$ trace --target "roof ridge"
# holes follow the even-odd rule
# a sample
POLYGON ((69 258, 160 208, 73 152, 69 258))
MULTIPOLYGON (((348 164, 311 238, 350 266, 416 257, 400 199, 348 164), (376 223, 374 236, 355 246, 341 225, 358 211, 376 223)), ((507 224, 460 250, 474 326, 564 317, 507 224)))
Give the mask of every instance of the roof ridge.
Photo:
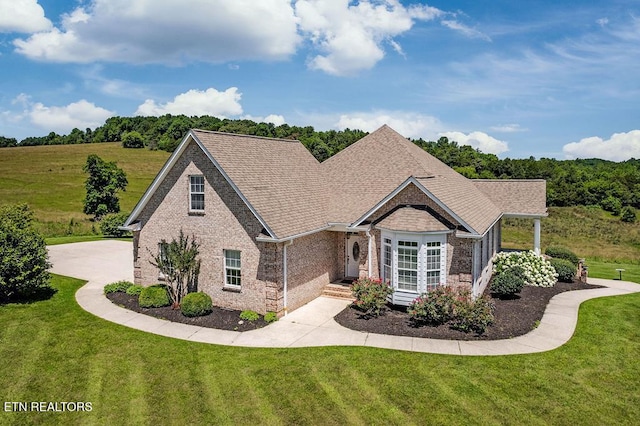
POLYGON ((255 139, 259 139, 284 142, 301 143, 298 139, 293 139, 279 138, 263 136, 253 135, 238 133, 233 133, 217 131, 201 129, 196 128, 192 128, 191 131, 220 135, 228 137, 241 137, 255 139))

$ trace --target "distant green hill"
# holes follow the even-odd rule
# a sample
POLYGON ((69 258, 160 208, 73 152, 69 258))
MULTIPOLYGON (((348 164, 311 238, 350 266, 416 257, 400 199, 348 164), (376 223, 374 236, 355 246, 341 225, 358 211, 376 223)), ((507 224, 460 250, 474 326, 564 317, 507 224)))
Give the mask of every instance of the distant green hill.
POLYGON ((120 195, 122 211, 130 212, 170 155, 163 151, 153 151, 146 149, 125 149, 118 143, 36 146, 4 148, 0 151, 0 203, 15 203, 26 202, 35 213, 38 225, 45 236, 55 236, 69 233, 82 235, 91 232, 92 224, 87 216, 83 214, 84 182, 88 176, 81 170, 89 154, 96 154, 108 161, 116 161, 118 166, 126 172, 129 183, 126 191, 120 195))

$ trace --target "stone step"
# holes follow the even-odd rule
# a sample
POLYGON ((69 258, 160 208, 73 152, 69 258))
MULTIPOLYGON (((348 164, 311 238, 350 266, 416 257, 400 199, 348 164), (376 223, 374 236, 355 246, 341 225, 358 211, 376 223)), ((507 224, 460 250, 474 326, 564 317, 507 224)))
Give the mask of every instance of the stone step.
POLYGON ((323 295, 329 297, 343 299, 351 300, 355 300, 352 293, 351 289, 348 285, 334 284, 327 284, 323 290, 323 295))

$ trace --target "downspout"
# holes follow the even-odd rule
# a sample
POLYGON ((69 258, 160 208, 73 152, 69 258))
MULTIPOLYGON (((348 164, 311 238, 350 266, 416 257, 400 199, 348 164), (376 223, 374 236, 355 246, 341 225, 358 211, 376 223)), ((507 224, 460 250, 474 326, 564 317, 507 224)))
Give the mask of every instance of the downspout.
POLYGON ((372 252, 372 234, 371 236, 370 231, 371 227, 365 231, 365 233, 368 238, 368 255, 367 259, 368 265, 368 277, 371 278, 372 274, 372 258, 371 260, 372 252))
POLYGON ((292 239, 285 242, 283 246, 283 304, 284 316, 288 315, 288 280, 287 251, 287 247, 293 243, 293 239, 292 239))

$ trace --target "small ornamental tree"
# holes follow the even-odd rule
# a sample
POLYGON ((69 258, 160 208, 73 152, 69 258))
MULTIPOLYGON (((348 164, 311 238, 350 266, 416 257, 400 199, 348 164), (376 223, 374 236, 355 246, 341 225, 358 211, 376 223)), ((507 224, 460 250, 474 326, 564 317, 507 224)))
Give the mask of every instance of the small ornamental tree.
POLYGON ((117 166, 115 162, 106 162, 95 154, 90 154, 82 170, 90 175, 85 182, 86 194, 84 201, 84 214, 94 215, 95 220, 99 220, 105 215, 109 213, 118 213, 120 210, 119 200, 117 196, 118 191, 125 191, 128 183, 125 172, 117 166))
POLYGON ((168 290, 172 306, 175 309, 179 308, 183 297, 191 290, 196 290, 197 284, 197 279, 200 271, 199 248, 199 244, 195 241, 194 237, 185 236, 181 229, 178 238, 168 242, 161 240, 158 255, 153 255, 150 263, 158 268, 164 277, 168 290))
POLYGON ((50 276, 47 270, 50 266, 45 242, 43 238, 31 225, 33 215, 26 204, 11 206, 0 206, 0 302, 4 302, 24 298, 30 298, 38 294, 42 295, 54 292, 49 285, 50 276))

